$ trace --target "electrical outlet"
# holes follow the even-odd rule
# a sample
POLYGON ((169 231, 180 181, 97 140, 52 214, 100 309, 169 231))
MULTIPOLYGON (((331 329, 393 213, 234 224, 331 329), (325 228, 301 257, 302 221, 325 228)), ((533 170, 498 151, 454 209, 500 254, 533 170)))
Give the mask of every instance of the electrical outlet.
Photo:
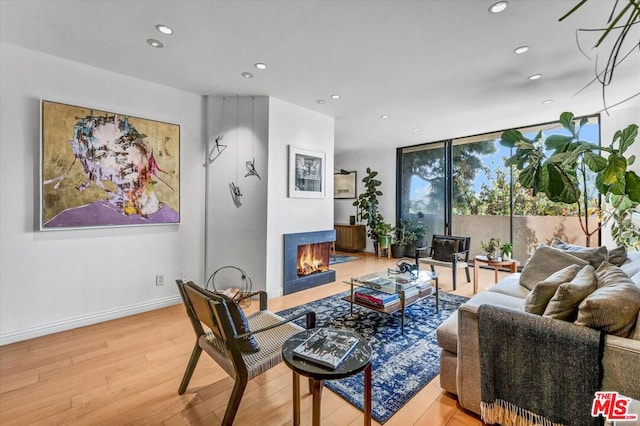
POLYGON ((157 274, 156 277, 155 285, 158 286, 163 286, 164 284, 164 275, 162 274, 157 274))

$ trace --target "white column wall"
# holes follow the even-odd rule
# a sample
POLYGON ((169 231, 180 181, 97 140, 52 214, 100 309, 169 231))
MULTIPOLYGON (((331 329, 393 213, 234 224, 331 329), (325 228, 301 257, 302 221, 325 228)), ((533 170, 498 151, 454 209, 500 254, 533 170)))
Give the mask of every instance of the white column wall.
POLYGON ((267 268, 266 289, 270 297, 281 295, 283 288, 283 235, 289 233, 306 232, 333 229, 334 219, 333 209, 334 125, 334 118, 270 97, 269 102, 269 168, 267 219, 267 268), (308 150, 322 152, 326 155, 325 197, 321 199, 288 198, 288 149, 289 145, 308 150))

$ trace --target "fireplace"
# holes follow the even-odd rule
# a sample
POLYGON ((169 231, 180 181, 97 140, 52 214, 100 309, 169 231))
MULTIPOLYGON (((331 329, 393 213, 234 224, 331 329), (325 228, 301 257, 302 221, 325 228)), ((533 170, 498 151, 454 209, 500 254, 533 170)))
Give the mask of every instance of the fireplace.
POLYGON ((289 234, 284 234, 284 288, 283 292, 285 295, 335 281, 335 271, 329 269, 330 247, 335 238, 335 230, 289 234))

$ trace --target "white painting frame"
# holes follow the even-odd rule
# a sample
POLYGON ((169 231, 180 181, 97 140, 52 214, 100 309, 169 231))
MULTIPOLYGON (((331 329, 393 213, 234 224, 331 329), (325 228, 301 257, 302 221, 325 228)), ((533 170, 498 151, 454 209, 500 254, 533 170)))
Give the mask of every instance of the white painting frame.
POLYGON ((299 148, 289 145, 289 198, 325 198, 326 164, 325 153, 299 148))

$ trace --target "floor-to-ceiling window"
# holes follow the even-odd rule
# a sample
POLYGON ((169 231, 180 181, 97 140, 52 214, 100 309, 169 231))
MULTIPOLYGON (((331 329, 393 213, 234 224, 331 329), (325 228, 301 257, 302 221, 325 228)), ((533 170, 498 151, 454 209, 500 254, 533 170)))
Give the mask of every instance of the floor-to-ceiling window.
MULTIPOLYGON (((398 149, 398 217, 417 217, 428 226, 428 242, 431 235, 441 233, 470 236, 472 240, 472 254, 481 254, 480 243, 492 237, 514 244, 514 256, 523 262, 539 243, 547 243, 556 236, 583 245, 585 238, 580 228, 576 206, 551 202, 543 195, 533 196, 530 190, 521 187, 518 181, 518 171, 505 166, 505 160, 511 156, 510 149, 499 144, 502 131, 480 135, 398 149)), ((541 129, 545 137, 555 134, 568 134, 558 123, 548 123, 519 129, 526 136, 531 138, 541 129)), ((588 124, 583 129, 580 139, 600 144, 598 117, 591 117, 588 124)), ((598 194, 592 178, 588 195, 592 207, 597 207, 599 203, 598 194)))

